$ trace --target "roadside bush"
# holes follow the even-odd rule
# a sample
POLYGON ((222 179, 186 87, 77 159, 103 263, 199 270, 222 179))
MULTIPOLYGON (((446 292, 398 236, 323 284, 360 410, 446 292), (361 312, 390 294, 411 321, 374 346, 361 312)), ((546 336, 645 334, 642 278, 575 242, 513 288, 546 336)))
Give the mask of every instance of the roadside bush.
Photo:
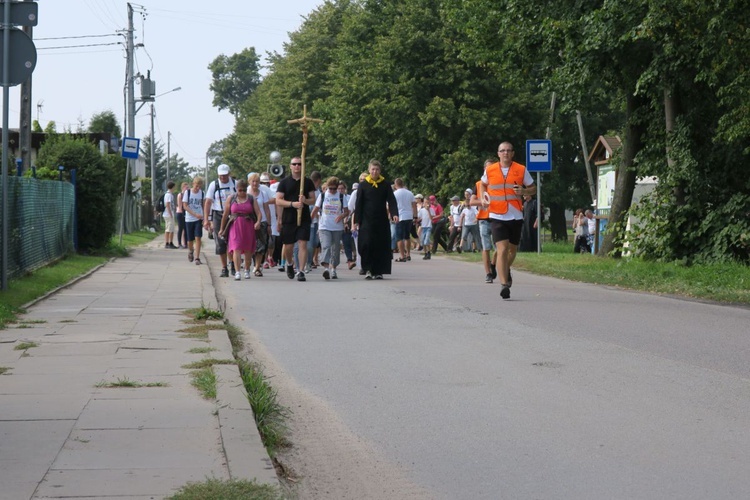
POLYGON ((116 230, 117 214, 117 203, 121 178, 124 174, 123 162, 103 157, 95 146, 86 140, 62 135, 58 135, 55 139, 47 142, 42 146, 37 161, 37 177, 57 179, 59 174, 57 168, 60 164, 65 167, 64 175, 69 176, 71 169, 76 169, 77 184, 76 189, 76 206, 78 225, 78 236, 79 252, 87 253, 105 248, 116 230))

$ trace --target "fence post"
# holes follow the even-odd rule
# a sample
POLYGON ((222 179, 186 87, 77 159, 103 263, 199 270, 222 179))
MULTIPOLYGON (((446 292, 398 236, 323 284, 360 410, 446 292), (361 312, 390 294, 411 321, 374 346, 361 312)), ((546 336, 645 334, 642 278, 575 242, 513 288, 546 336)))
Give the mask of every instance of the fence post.
POLYGON ((78 250, 78 236, 77 203, 77 192, 76 188, 77 182, 76 173, 76 169, 71 169, 70 173, 71 183, 73 186, 74 199, 73 200, 73 240, 74 248, 77 253, 78 250))

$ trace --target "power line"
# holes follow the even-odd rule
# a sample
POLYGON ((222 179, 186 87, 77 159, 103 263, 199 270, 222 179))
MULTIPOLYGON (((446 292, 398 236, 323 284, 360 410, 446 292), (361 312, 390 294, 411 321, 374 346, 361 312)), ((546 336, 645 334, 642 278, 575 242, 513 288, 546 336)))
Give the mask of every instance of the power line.
POLYGON ((52 47, 37 47, 36 50, 51 50, 71 48, 95 47, 100 46, 104 46, 121 45, 123 42, 114 42, 110 43, 93 44, 77 45, 58 46, 52 47))
POLYGON ((117 36, 122 36, 116 32, 111 34, 89 35, 72 36, 58 37, 54 37, 34 38, 34 41, 47 40, 60 40, 69 39, 92 38, 108 37, 117 36))

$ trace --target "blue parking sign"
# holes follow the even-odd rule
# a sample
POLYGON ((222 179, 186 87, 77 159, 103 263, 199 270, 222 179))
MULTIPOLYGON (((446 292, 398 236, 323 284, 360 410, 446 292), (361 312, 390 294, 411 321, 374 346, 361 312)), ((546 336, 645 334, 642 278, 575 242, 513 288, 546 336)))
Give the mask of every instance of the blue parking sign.
POLYGON ((552 149, 551 140, 526 140, 526 167, 529 172, 551 172, 552 168, 552 149))

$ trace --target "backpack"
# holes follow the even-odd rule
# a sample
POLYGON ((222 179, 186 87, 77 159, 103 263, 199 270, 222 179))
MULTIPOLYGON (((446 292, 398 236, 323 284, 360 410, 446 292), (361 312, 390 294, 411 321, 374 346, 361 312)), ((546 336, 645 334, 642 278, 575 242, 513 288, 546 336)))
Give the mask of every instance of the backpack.
POLYGON ((156 204, 156 209, 159 213, 163 213, 166 210, 165 201, 164 199, 166 195, 166 193, 159 198, 159 199, 156 204))
MULTIPOLYGON (((340 203, 341 203, 342 214, 344 213, 344 209, 348 209, 348 208, 344 203, 344 194, 339 192, 340 203)), ((327 192, 322 192, 320 195, 320 202, 318 206, 320 211, 322 211, 323 204, 326 193, 327 192)))
MULTIPOLYGON (((217 197, 222 211, 224 210, 223 202, 222 197, 220 192, 223 190, 234 191, 234 193, 230 193, 225 196, 226 199, 232 194, 236 194, 236 180, 231 176, 230 179, 232 186, 223 188, 219 186, 220 180, 216 180, 212 181, 214 189, 215 196, 217 197)), ((211 184, 208 189, 211 190, 211 184)))

